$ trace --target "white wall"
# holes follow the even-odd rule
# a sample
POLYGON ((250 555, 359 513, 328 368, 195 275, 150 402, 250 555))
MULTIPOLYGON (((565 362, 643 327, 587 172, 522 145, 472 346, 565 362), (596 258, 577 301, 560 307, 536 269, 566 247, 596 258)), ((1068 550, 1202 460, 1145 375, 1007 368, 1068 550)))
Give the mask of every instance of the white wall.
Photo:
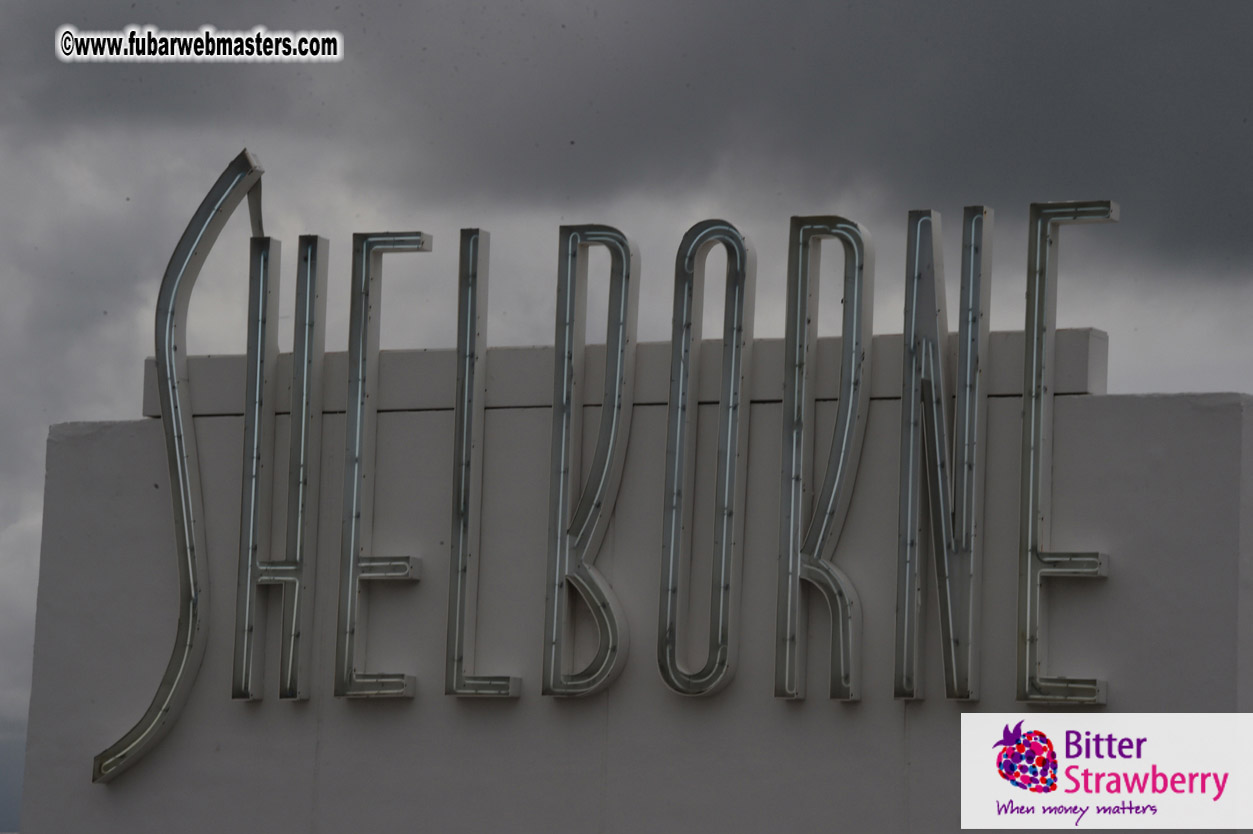
MULTIPOLYGON (((599 561, 626 609, 632 637, 627 669, 607 693, 569 702, 540 696, 551 374, 547 350, 491 351, 477 671, 523 677, 522 697, 512 702, 463 701, 443 695, 450 503, 451 381, 430 368, 452 366, 440 353, 384 356, 383 385, 401 409, 380 415, 375 552, 422 556, 420 584, 370 589, 368 665, 417 675, 419 692, 413 701, 351 702, 331 697, 343 441, 343 414, 326 414, 316 606, 315 691, 306 704, 277 701, 272 647, 263 702, 242 704, 229 698, 243 424, 230 405, 242 383, 229 357, 193 369, 198 418, 211 582, 209 650, 184 714, 158 749, 110 785, 90 783, 91 758, 125 732, 146 708, 170 654, 177 594, 167 471, 160 421, 61 425, 51 431, 22 832, 461 831, 694 831, 839 830, 941 831, 958 829, 957 742, 961 710, 1020 711, 1013 689, 1019 444, 1020 337, 996 339, 989 417, 981 702, 971 706, 943 700, 936 626, 928 620, 927 700, 905 704, 892 699, 899 415, 899 337, 879 339, 866 444, 849 519, 835 559, 856 585, 864 607, 863 700, 850 706, 825 698, 827 614, 811 604, 809 698, 795 703, 772 698, 780 420, 778 362, 766 365, 772 347, 759 350, 754 377, 739 672, 727 690, 711 698, 683 699, 662 686, 655 660, 667 347, 640 346, 639 396, 615 519, 599 561)), ((1253 710, 1253 549, 1250 545, 1250 399, 1239 395, 1104 397, 1104 341, 1086 332, 1059 335, 1059 389, 1054 457, 1054 546, 1111 553, 1109 579, 1054 583, 1051 595, 1051 671, 1106 678, 1111 712, 1253 710)), ((698 493, 697 551, 708 536, 709 477, 698 493)), ((713 460, 713 420, 702 421, 702 461, 713 460)), ((268 639, 276 647, 278 596, 273 596, 268 639)), ((829 400, 818 411, 828 432, 835 408, 829 400)), ((280 416, 277 449, 286 450, 286 419, 280 416)))

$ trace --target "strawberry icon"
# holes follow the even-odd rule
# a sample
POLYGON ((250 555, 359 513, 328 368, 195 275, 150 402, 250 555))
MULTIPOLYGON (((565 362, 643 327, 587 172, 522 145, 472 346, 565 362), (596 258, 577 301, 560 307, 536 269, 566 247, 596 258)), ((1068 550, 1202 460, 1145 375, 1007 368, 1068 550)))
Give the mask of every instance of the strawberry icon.
POLYGON ((997 755, 996 768, 1001 777, 1017 787, 1036 793, 1048 793, 1057 789, 1057 759, 1053 743, 1044 733, 1037 730, 1022 732, 1023 720, 1012 729, 1005 725, 1002 739, 992 746, 1001 748, 997 755))

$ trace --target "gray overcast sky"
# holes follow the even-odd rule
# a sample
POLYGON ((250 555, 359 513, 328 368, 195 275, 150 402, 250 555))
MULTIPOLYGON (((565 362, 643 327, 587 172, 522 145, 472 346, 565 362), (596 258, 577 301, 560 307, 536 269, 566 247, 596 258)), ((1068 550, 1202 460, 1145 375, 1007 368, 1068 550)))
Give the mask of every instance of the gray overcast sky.
MULTIPOLYGON (((412 227, 435 234, 436 252, 390 269, 384 347, 451 347, 457 229, 476 224, 493 232, 492 345, 550 342, 558 224, 608 222, 633 237, 643 256, 641 339, 667 339, 673 250, 688 225, 718 215, 738 225, 758 248, 758 334, 781 335, 785 235, 789 214, 840 213, 870 228, 877 250, 876 332, 901 332, 905 214, 912 208, 937 208, 947 217, 946 259, 952 272, 960 257, 956 221, 964 204, 983 203, 997 210, 992 327, 1022 328, 1028 202, 1092 198, 1120 201, 1121 224, 1067 229, 1062 259, 1061 325, 1102 327, 1111 333, 1111 391, 1253 390, 1253 335, 1243 323, 1253 304, 1253 240, 1246 217, 1253 188, 1253 63, 1248 58, 1253 3, 811 3, 539 2, 287 3, 266 8, 255 2, 8 2, 0 10, 0 374, 6 390, 0 436, 0 831, 15 828, 29 685, 42 499, 43 446, 50 422, 136 418, 159 278, 178 235, 219 171, 245 146, 265 165, 266 230, 292 246, 300 233, 320 233, 332 240, 328 349, 341 350, 346 338, 348 253, 351 232, 412 227), (162 28, 338 30, 346 37, 346 57, 338 64, 61 64, 54 56, 53 32, 66 22, 88 31, 151 23, 162 28)), ((192 352, 241 352, 244 330, 247 226, 237 216, 210 257, 192 308, 192 352)), ((827 307, 827 332, 838 332, 838 313, 827 307)))

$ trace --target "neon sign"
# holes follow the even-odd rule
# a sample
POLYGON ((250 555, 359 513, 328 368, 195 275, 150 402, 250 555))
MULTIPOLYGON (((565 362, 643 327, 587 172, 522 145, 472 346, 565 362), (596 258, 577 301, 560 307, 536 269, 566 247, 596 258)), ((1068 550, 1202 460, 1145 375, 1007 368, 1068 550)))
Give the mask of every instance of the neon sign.
MULTIPOLYGON (((287 507, 279 520, 272 505, 277 338, 272 325, 280 271, 278 242, 263 236, 259 166, 245 150, 217 179, 177 244, 160 286, 156 322, 156 365, 173 500, 181 604, 174 649, 152 703, 134 727, 93 760, 93 781, 109 781, 135 763, 169 731, 193 685, 206 645, 204 515, 190 402, 184 334, 191 291, 203 261, 230 214, 247 195, 252 223, 243 475, 232 691, 236 699, 257 699, 266 669, 257 628, 260 584, 283 588, 278 687, 280 699, 308 699, 316 534, 327 240, 305 235, 299 240, 287 507), (287 530, 282 558, 268 553, 272 524, 287 530)), ((676 255, 655 661, 665 686, 685 696, 711 696, 729 684, 735 670, 744 516, 755 269, 753 250, 739 230, 725 220, 707 220, 686 231, 676 255), (679 662, 680 583, 691 557, 696 420, 693 387, 699 356, 705 256, 716 245, 727 250, 707 649, 697 670, 679 662)), ((860 699, 861 603, 852 581, 836 564, 837 547, 854 491, 868 415, 874 258, 869 233, 846 217, 792 217, 789 239, 783 385, 774 693, 783 699, 805 698, 806 594, 818 593, 831 612, 829 696, 845 702, 860 699), (843 330, 838 403, 830 454, 820 478, 813 466, 819 255, 828 238, 843 247, 843 330)), ((936 578, 947 698, 977 700, 984 447, 992 213, 973 206, 964 215, 956 380, 945 379, 949 338, 936 211, 912 212, 909 217, 902 408, 894 695, 921 698, 922 601, 928 564, 936 578), (948 391, 956 395, 950 424, 948 391)), ((612 585, 594 564, 615 504, 630 437, 640 262, 627 236, 608 225, 561 226, 555 327, 543 658, 539 692, 554 697, 588 696, 610 687, 628 659, 629 625, 612 585), (590 474, 582 479, 587 252, 604 246, 611 260, 604 382, 590 474), (587 605, 596 628, 596 650, 583 669, 573 669, 571 607, 577 596, 587 605)), ((431 236, 414 231, 354 234, 335 662, 332 692, 342 698, 410 698, 416 690, 413 674, 363 669, 361 612, 375 581, 417 581, 421 564, 411 555, 374 553, 372 546, 380 311, 384 255, 429 251, 431 236)), ((1017 697, 1025 701, 1103 704, 1102 682, 1047 673, 1040 660, 1039 584, 1045 576, 1104 576, 1108 565, 1101 554, 1060 554, 1048 550, 1054 332, 1059 224, 1117 219, 1115 203, 1033 203, 1025 351, 1019 567, 1017 697)), ((445 693, 457 697, 514 698, 522 692, 521 678, 480 673, 473 662, 480 538, 489 238, 485 230, 465 229, 460 242, 445 693)))

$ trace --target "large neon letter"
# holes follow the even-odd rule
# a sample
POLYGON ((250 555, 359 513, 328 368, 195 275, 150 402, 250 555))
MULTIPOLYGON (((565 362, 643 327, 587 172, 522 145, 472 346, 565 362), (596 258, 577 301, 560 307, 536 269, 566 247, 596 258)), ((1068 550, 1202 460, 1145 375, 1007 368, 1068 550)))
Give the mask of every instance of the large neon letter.
POLYGON ((172 655, 147 711, 125 735, 93 759, 93 781, 107 782, 134 764, 164 737, 181 713, 198 672, 207 642, 207 592, 208 588, 203 506, 195 431, 190 401, 185 334, 189 300, 201 267, 224 225, 240 201, 248 195, 253 236, 262 236, 260 180, 263 170, 246 150, 240 153, 219 177, 191 219, 172 254, 160 286, 155 321, 155 352, 159 398, 164 430, 174 514, 175 548, 179 578, 179 614, 172 655))
POLYGON ((932 211, 914 211, 909 214, 901 427, 899 524, 894 693, 898 699, 922 698, 922 623, 924 616, 925 563, 923 544, 929 536, 935 575, 947 698, 974 701, 978 696, 978 629, 985 466, 986 390, 981 373, 987 346, 993 212, 979 206, 965 208, 954 417, 950 433, 948 386, 952 383, 947 354, 949 342, 942 257, 940 214, 932 211), (922 502, 924 483, 927 501, 922 502))
POLYGON ((798 699, 805 697, 805 640, 807 628, 800 581, 806 580, 821 593, 831 612, 830 698, 855 702, 860 696, 860 609, 856 590, 846 575, 822 554, 834 550, 843 528, 860 459, 869 404, 872 331, 873 256, 868 234, 857 224, 836 216, 792 217, 789 239, 783 411, 782 467, 776 634, 775 697, 798 699), (812 479, 815 371, 819 285, 819 241, 825 238, 839 239, 844 248, 843 321, 840 391, 836 423, 824 483, 813 502, 812 479))
POLYGON ((279 290, 280 263, 278 242, 265 237, 252 239, 245 407, 244 462, 232 693, 236 699, 259 699, 262 693, 256 679, 264 668, 263 641, 256 638, 260 584, 280 587, 283 601, 279 687, 279 698, 302 700, 308 698, 318 503, 320 480, 325 294, 328 242, 316 236, 300 237, 292 367, 285 559, 269 559, 273 472, 277 342, 275 305, 279 290))
POLYGON ((445 694, 467 697, 518 697, 522 681, 518 677, 477 675, 466 670, 473 668, 478 578, 481 561, 481 538, 480 534, 483 450, 483 431, 487 375, 486 314, 488 287, 489 234, 481 229, 462 229, 459 254, 457 370, 454 410, 452 516, 445 694))
POLYGON ((374 673, 360 671, 356 651, 364 581, 416 581, 419 576, 420 562, 412 556, 381 557, 372 555, 373 502, 378 390, 377 384, 379 345, 382 257, 385 252, 429 252, 431 237, 420 232, 354 233, 353 244, 352 289, 348 358, 349 372, 347 403, 340 575, 334 694, 340 697, 412 697, 416 686, 413 676, 400 673, 374 673))
POLYGON ((1041 581, 1046 577, 1101 578, 1108 574, 1107 556, 1101 553, 1058 553, 1049 551, 1050 524, 1056 300, 1059 227, 1063 224, 1118 221, 1118 205, 1110 201, 1085 202, 1035 203, 1031 205, 1026 313, 1021 468, 1017 667, 1017 698, 1022 701, 1105 704, 1106 682, 1092 678, 1072 678, 1044 674, 1040 601, 1041 581))
POLYGON ((707 220, 692 227, 681 241, 676 258, 663 520, 662 563, 658 641, 658 660, 663 681, 674 691, 686 695, 709 695, 727 685, 735 671, 746 483, 741 467, 746 467, 749 420, 748 382, 751 368, 755 267, 753 252, 735 227, 721 220, 707 220), (677 657, 682 580, 690 564, 698 403, 692 378, 699 371, 705 258, 710 248, 719 243, 726 248, 727 258, 722 350, 721 396, 718 414, 718 458, 716 467, 712 578, 709 621, 709 644, 703 668, 693 673, 683 669, 677 657))
POLYGON ((622 232, 604 225, 561 226, 555 341, 545 633, 542 690, 546 696, 585 696, 606 688, 621 671, 628 649, 627 623, 619 601, 605 577, 593 566, 615 503, 627 446, 633 400, 635 339, 638 289, 638 257, 622 232), (578 490, 583 402, 582 389, 586 309, 587 251, 591 245, 605 246, 611 259, 604 383, 599 433, 590 472, 582 490, 578 490), (583 670, 566 672, 572 590, 577 592, 589 608, 598 630, 598 651, 583 670))

